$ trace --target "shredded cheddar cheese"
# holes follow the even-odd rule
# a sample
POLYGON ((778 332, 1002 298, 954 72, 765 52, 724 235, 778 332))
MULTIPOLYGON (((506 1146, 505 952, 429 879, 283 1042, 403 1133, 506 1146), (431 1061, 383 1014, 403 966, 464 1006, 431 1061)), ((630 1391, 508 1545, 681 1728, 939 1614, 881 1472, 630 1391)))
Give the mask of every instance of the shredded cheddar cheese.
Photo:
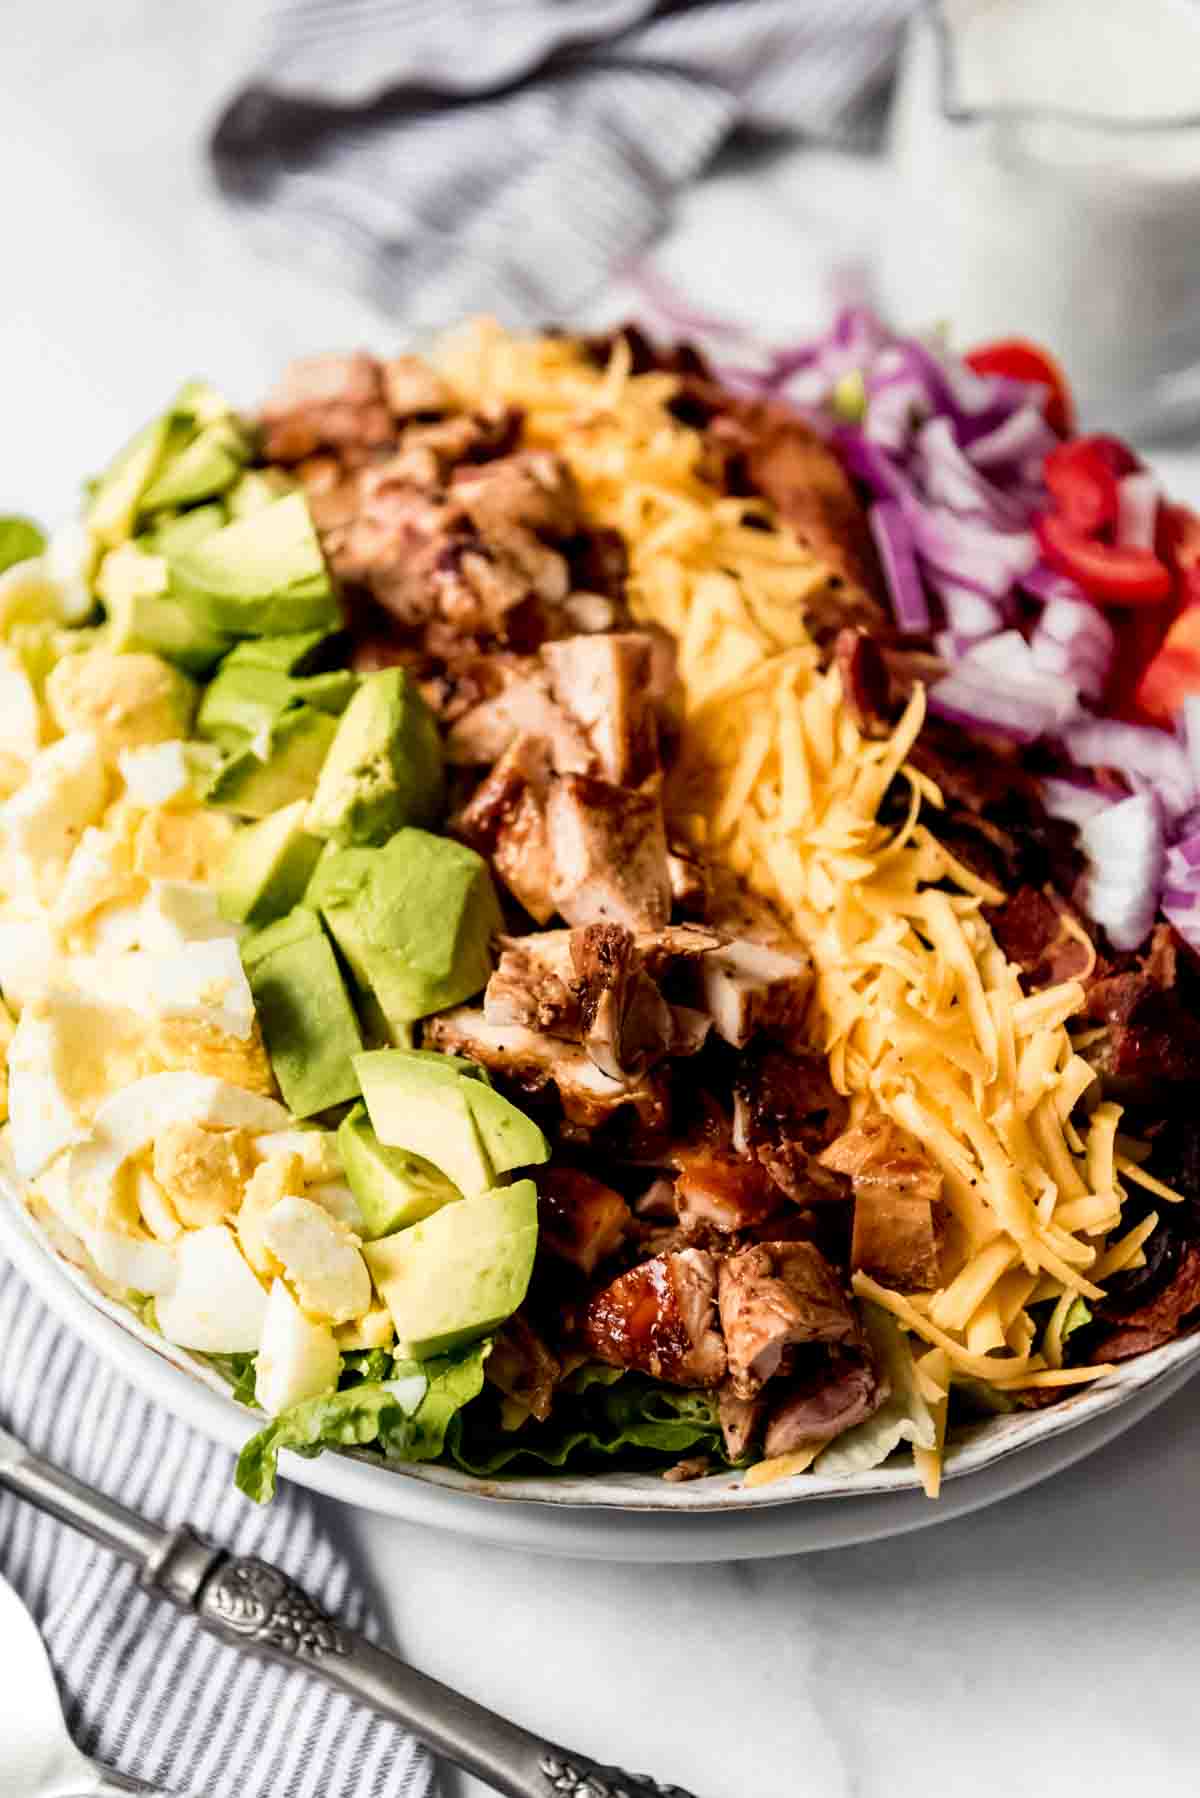
POLYGON ((810 1029, 855 1120, 877 1108, 920 1139, 942 1173, 948 1219, 940 1292, 902 1294, 857 1273, 854 1290, 888 1310, 927 1351, 919 1365, 926 1394, 942 1393, 938 1448, 917 1455, 927 1489, 937 1491, 948 1384, 956 1374, 1010 1389, 1077 1383, 1108 1370, 1061 1367, 1062 1327, 1074 1299, 1101 1297, 1098 1281, 1137 1260, 1152 1219, 1117 1239, 1126 1177, 1174 1200, 1116 1147, 1118 1107, 1099 1103, 1087 1114, 1095 1078, 1067 1028, 1085 1001, 1077 979, 1025 996, 983 913, 1006 896, 950 855, 923 820, 944 804, 936 784, 906 761, 925 719, 925 696, 919 686, 887 739, 865 736, 845 702, 837 669, 826 668, 804 622, 812 601, 830 589, 831 574, 761 499, 721 496, 705 481, 702 438, 669 412, 676 377, 658 372, 634 375, 622 341, 603 370, 568 338, 513 338, 486 322, 443 342, 437 363, 468 404, 504 402, 522 409, 527 442, 555 450, 570 466, 591 521, 621 531, 629 554, 629 597, 635 616, 674 635, 685 702, 680 752, 665 793, 673 830, 744 878, 808 947, 816 970, 810 1029), (879 821, 882 798, 898 781, 906 801, 879 821), (1049 1330, 1028 1308, 1054 1301, 1049 1330))

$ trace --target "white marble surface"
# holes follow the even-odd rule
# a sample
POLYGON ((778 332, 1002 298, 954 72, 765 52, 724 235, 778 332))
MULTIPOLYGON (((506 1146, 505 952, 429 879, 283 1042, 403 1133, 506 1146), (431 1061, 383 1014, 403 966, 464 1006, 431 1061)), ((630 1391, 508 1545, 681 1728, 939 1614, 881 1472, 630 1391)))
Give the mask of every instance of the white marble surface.
MULTIPOLYGON (((554 1562, 492 1549, 376 1519, 340 1515, 336 1525, 358 1544, 403 1646, 418 1663, 554 1737, 684 1782, 702 1798, 1012 1798, 1013 1792, 1084 1798, 1112 1788, 1134 1798, 1196 1790, 1195 1680, 1200 1624, 1194 1576, 1200 1563, 1200 1410, 1186 1391, 1119 1443, 1055 1482, 996 1509, 895 1542, 782 1562, 685 1569, 554 1562)), ((198 147, 215 103, 244 67, 260 5, 212 0, 202 7, 119 0, 94 9, 63 0, 8 0, 0 10, 0 113, 4 136, 0 503, 54 515, 70 506, 77 483, 186 373, 203 372, 249 400, 291 351, 360 341, 387 347, 395 329, 351 297, 252 258, 208 190, 198 147)), ((827 268, 863 254, 886 194, 878 170, 800 154, 781 165, 721 178, 688 199, 662 262, 710 303, 754 311, 780 327, 814 317, 827 268)), ((1179 455, 1170 473, 1196 496, 1197 462, 1179 455)), ((484 1789, 460 1782, 453 1798, 484 1789)))

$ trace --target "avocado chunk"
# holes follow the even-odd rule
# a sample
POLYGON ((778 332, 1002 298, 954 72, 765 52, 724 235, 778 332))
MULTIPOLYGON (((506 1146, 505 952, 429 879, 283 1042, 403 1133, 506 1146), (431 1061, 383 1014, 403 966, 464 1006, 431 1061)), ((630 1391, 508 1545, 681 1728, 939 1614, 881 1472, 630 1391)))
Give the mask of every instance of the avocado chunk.
POLYGON ((223 494, 237 479, 248 457, 249 447, 244 433, 230 414, 201 429, 174 453, 169 442, 161 470, 142 493, 139 510, 149 511, 192 505, 223 494))
POLYGON ((459 1003, 482 989, 491 973, 491 939, 503 927, 498 902, 486 864, 475 852, 453 841, 405 828, 380 850, 348 849, 337 852, 319 864, 307 901, 318 906, 360 985, 373 991, 390 1024, 403 1024, 459 1003))
POLYGON ((156 555, 163 556, 186 548, 223 527, 228 521, 225 507, 217 500, 174 515, 165 515, 135 539, 137 545, 156 555))
POLYGON ((157 654, 193 675, 204 674, 219 661, 229 646, 230 639, 199 624, 190 607, 170 591, 167 559, 163 555, 149 553, 130 542, 106 554, 97 573, 96 589, 109 614, 109 642, 116 652, 147 651, 157 654))
POLYGON ((420 1221, 448 1203, 461 1199, 461 1192, 431 1163, 402 1149, 384 1147, 371 1126, 364 1106, 359 1104, 345 1117, 338 1131, 338 1144, 348 1181, 359 1203, 363 1221, 359 1233, 364 1240, 374 1240, 420 1221))
POLYGON ((307 675, 317 670, 341 640, 340 633, 318 629, 275 637, 241 639, 230 651, 224 664, 228 668, 260 667, 282 675, 307 675))
POLYGON ((243 966, 248 972, 252 965, 295 943, 309 940, 319 935, 320 920, 306 906, 293 907, 291 912, 243 938, 239 946, 243 966))
POLYGON ((467 1101, 490 1162, 497 1175, 549 1160, 550 1148, 546 1138, 535 1122, 495 1090, 478 1082, 464 1082, 467 1101))
POLYGON ((435 823, 441 814, 444 792, 441 748, 435 722, 416 687, 403 669, 394 667, 366 676, 345 713, 313 799, 309 827, 314 833, 342 845, 383 843, 404 825, 435 823))
POLYGON ((169 412, 149 422, 126 444, 95 482, 87 510, 87 524, 96 543, 103 548, 114 548, 128 540, 133 533, 143 494, 158 473, 167 446, 170 420, 169 412))
POLYGON ((235 519, 249 516, 294 490, 296 483, 279 468, 245 470, 227 494, 226 501, 231 517, 235 519))
POLYGON ((358 680, 348 669, 298 678, 261 668, 222 666, 207 689, 197 717, 198 734, 231 747, 239 747, 244 739, 271 725, 289 708, 304 703, 336 716, 349 704, 358 680))
POLYGON ((537 1242, 537 1194, 532 1181, 526 1180, 446 1206, 424 1221, 364 1247, 364 1256, 397 1330, 397 1354, 423 1360, 486 1334, 513 1314, 524 1298, 530 1282, 537 1242))
POLYGON ((363 1048, 357 1020, 332 948, 315 913, 299 907, 279 924, 291 926, 264 945, 268 932, 261 933, 255 951, 242 957, 268 1055, 284 1101, 297 1117, 309 1117, 357 1096, 359 1088, 353 1060, 363 1048))
POLYGON ((483 1192, 493 1184, 494 1173, 473 1117, 467 1093, 468 1082, 452 1071, 431 1066, 434 1060, 399 1049, 368 1051, 356 1057, 355 1068, 372 1126, 382 1145, 402 1149, 430 1161, 465 1195, 483 1192))
POLYGON ((275 501, 168 558, 173 587, 188 599, 196 614, 211 629, 235 636, 275 635, 340 626, 341 615, 304 495, 297 491, 275 501))
POLYGON ((205 796, 207 803, 245 818, 265 818, 282 807, 311 795, 337 727, 330 715, 310 707, 297 707, 284 713, 258 737, 223 763, 209 783, 205 796))
POLYGON ((322 844, 303 829, 307 802, 300 799, 258 822, 244 827, 235 837, 228 854, 219 884, 219 908, 223 918, 260 927, 284 915, 300 904, 322 849, 322 844))

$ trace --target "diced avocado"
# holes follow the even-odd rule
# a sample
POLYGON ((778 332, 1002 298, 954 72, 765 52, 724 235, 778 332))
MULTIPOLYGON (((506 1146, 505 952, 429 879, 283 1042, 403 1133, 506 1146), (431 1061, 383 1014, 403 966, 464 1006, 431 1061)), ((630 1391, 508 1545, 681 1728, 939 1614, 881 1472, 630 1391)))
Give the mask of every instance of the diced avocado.
POLYGON ((109 613, 109 642, 114 651, 152 651, 192 674, 203 674, 219 660, 229 646, 230 638, 207 630, 196 618, 190 606, 170 591, 167 560, 161 555, 148 553, 129 542, 105 556, 97 574, 97 591, 109 613))
POLYGON ((104 548, 117 547, 132 535, 144 492, 157 475, 168 443, 170 414, 163 414, 144 426, 118 454, 94 484, 87 512, 87 523, 96 542, 104 548))
POLYGON ((550 1148, 546 1138, 535 1122, 491 1087, 475 1081, 465 1084, 467 1100, 490 1162, 497 1174, 545 1162, 549 1159, 550 1148))
POLYGON ((341 616, 304 496, 297 492, 277 500, 169 558, 172 584, 188 598, 208 628, 237 636, 274 635, 340 626, 341 616))
POLYGON ((136 539, 137 544, 153 554, 164 556, 191 546, 224 526, 228 521, 226 510, 220 501, 216 501, 194 506, 188 511, 162 517, 136 539))
POLYGON ((0 515, 0 572, 20 563, 41 555, 46 545, 45 534, 33 520, 19 515, 0 515))
POLYGON ((468 1081, 429 1066, 427 1059, 401 1050, 376 1050, 359 1055, 354 1064, 373 1129, 383 1145, 409 1151, 433 1163, 463 1194, 477 1194, 492 1186, 494 1174, 472 1114, 467 1094, 468 1081))
POLYGON ((403 1150, 383 1146, 371 1126, 364 1106, 359 1105, 345 1118, 338 1131, 338 1144, 348 1181, 360 1205, 363 1221, 359 1234, 366 1240, 376 1239, 413 1224, 463 1195, 432 1163, 403 1150))
POLYGON ((441 749, 434 718, 405 670, 395 666, 366 676, 345 713, 313 799, 309 828, 315 833, 343 845, 383 843, 405 824, 433 824, 441 815, 444 790, 441 749))
POLYGON ((247 638, 237 643, 227 656, 225 666, 263 668, 284 675, 305 675, 315 671, 340 640, 340 633, 316 630, 275 637, 247 638))
POLYGON ((279 949, 288 947, 295 943, 322 937, 324 933, 320 919, 315 912, 304 906, 298 906, 287 914, 243 939, 239 946, 243 965, 248 971, 252 965, 268 957, 279 949))
POLYGON ((475 852, 458 843, 406 828, 380 850, 342 850, 319 864, 306 900, 318 906, 360 984, 373 990, 390 1024, 409 1022, 461 1002, 482 989, 491 973, 491 940, 503 926, 498 903, 486 865, 475 852))
POLYGON ((207 689, 197 719, 198 733, 232 747, 275 721, 287 708, 304 703, 338 716, 350 702, 358 679, 349 669, 297 678, 266 669, 241 666, 222 666, 207 689))
POLYGON ((295 482, 279 468, 246 470, 229 491, 226 498, 231 516, 236 519, 250 516, 293 490, 295 482))
POLYGON ((204 793, 207 803, 247 818, 264 818, 284 806, 311 795, 337 727, 330 715, 307 706, 287 711, 257 739, 223 763, 204 793))
POLYGON ((261 934, 256 953, 243 960, 272 1068, 286 1104, 298 1117, 308 1117, 357 1096, 359 1086, 353 1063, 362 1046, 357 1020, 332 948, 313 912, 304 912, 304 924, 317 924, 317 930, 298 929, 289 941, 283 932, 264 950, 261 934))
POLYGON ((231 414, 201 428, 191 440, 172 454, 170 444, 159 473, 141 495, 140 510, 147 511, 191 505, 224 493, 236 480, 247 459, 249 448, 245 435, 231 414))
POLYGON ((396 1324, 398 1354, 423 1360, 483 1335, 511 1316, 524 1299, 531 1277, 537 1242, 537 1195, 533 1182, 526 1180, 446 1206, 425 1220, 363 1248, 376 1285, 396 1324))
POLYGON ((219 890, 219 905, 222 916, 234 922, 263 925, 289 912, 301 902, 323 845, 303 829, 307 802, 301 799, 262 820, 243 828, 233 840, 222 874, 219 890))

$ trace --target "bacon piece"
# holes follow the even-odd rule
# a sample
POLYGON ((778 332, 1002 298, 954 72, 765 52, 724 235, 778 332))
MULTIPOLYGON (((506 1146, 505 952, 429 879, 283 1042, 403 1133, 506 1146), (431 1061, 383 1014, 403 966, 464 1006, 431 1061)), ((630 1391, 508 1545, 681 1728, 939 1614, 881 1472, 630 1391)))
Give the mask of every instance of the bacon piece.
POLYGON ((832 1267, 811 1242, 761 1242, 721 1262, 719 1281, 720 1317, 727 1347, 731 1382, 736 1394, 752 1399, 764 1384, 784 1368, 791 1348, 800 1343, 848 1344, 861 1338, 857 1319, 832 1267))
POLYGON ((848 628, 839 631, 834 643, 833 659, 840 675, 845 703, 859 729, 868 737, 885 737, 890 731, 890 698, 888 668, 874 639, 860 629, 848 628))
POLYGON ((1003 905, 987 908, 986 916, 998 943, 1008 960, 1020 969, 1022 988, 1029 993, 1069 980, 1083 978, 1095 961, 1084 927, 1068 902, 1050 886, 1042 890, 1025 884, 1007 898, 1003 905))
POLYGON ((1162 1345, 1177 1335, 1184 1320, 1200 1309, 1200 1245, 1189 1244, 1170 1283, 1145 1305, 1123 1317, 1115 1330, 1098 1344, 1092 1358, 1097 1362, 1126 1359, 1162 1345))
POLYGON ((582 1316, 582 1336, 594 1357, 610 1365, 641 1371, 673 1385, 718 1387, 726 1371, 726 1349, 713 1323, 718 1265, 709 1253, 690 1247, 654 1258, 629 1270, 591 1297, 582 1316))
POLYGON ((538 1176, 539 1204, 539 1240, 550 1253, 579 1267, 590 1278, 599 1264, 619 1248, 632 1224, 632 1214, 621 1195, 597 1179, 569 1166, 556 1166, 541 1170, 538 1176))

